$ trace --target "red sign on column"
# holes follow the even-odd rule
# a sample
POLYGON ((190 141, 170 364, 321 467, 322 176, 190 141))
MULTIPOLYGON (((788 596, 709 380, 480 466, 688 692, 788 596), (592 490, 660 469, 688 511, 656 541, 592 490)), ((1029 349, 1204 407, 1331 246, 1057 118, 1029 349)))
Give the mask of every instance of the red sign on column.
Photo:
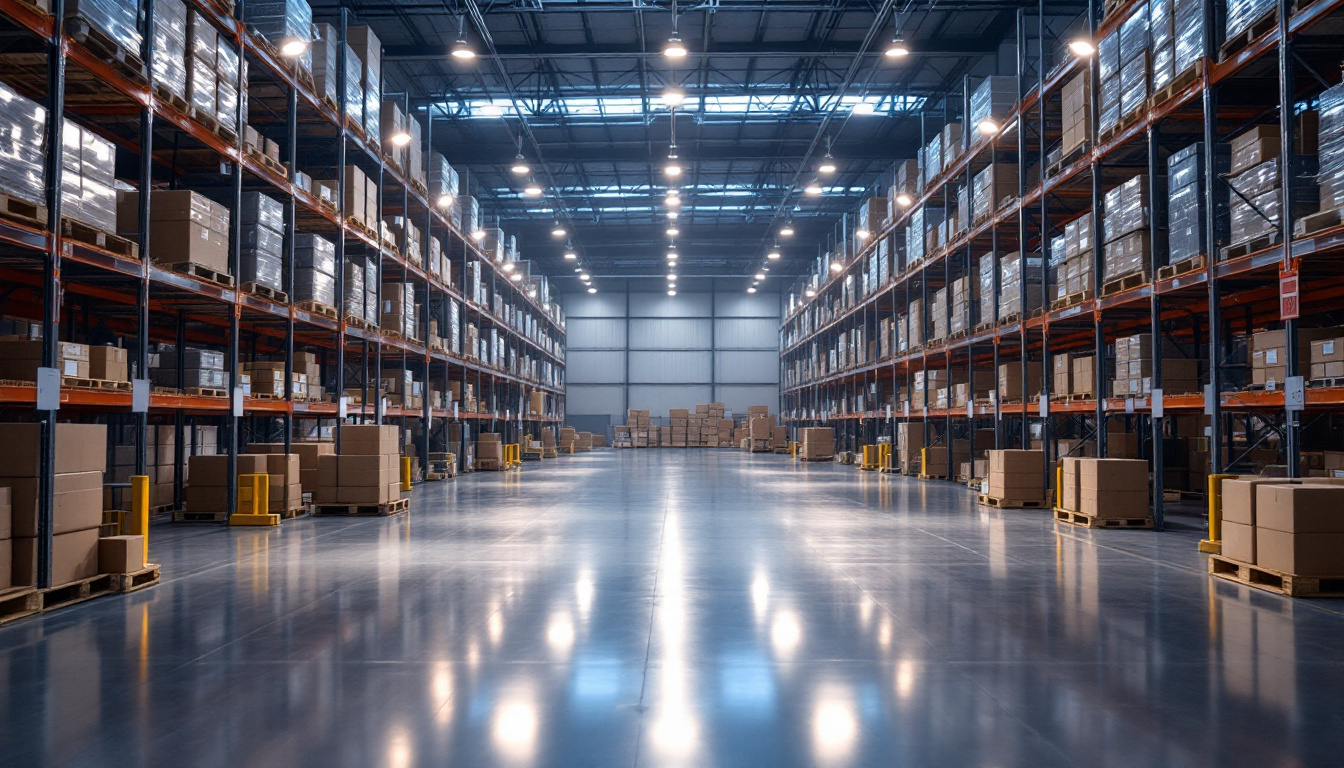
POLYGON ((1279 285, 1280 291, 1280 314, 1282 320, 1297 319, 1300 314, 1299 287, 1299 274, 1295 271, 1281 271, 1279 285))

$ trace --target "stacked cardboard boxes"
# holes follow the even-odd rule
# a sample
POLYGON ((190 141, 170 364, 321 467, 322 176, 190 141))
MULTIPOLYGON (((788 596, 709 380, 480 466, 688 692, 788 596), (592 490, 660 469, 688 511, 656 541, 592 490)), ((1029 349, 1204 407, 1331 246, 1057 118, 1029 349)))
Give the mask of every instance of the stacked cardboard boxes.
MULTIPOLYGON (((1118 338, 1115 343, 1116 357, 1116 374, 1112 384, 1112 397, 1142 397, 1150 394, 1153 388, 1152 367, 1153 352, 1151 334, 1138 334, 1133 336, 1118 338)), ((1201 391, 1199 380, 1199 360, 1182 357, 1174 344, 1165 337, 1162 341, 1162 365, 1161 388, 1165 394, 1181 394, 1201 391)))
MULTIPOLYGON (((1230 183, 1233 190, 1230 206, 1230 242, 1238 243, 1268 235, 1276 230, 1281 216, 1281 146, 1278 125, 1256 125, 1231 140, 1230 183)), ((1294 180, 1294 219, 1317 210, 1319 197, 1315 178, 1318 129, 1316 112, 1299 113, 1295 133, 1295 156, 1289 160, 1294 180)))
POLYGON ((1323 339, 1311 340, 1310 363, 1310 379, 1317 380, 1344 378, 1344 337, 1334 337, 1323 339))
POLYGON ((1066 353, 1053 354, 1051 392, 1056 395, 1087 396, 1095 397, 1095 357, 1091 355, 1082 355, 1066 353))
MULTIPOLYGON (((319 486, 319 464, 321 456, 335 455, 335 446, 332 441, 295 441, 290 444, 290 455, 297 458, 297 473, 292 472, 288 465, 282 468, 286 479, 283 485, 287 486, 298 483, 301 493, 316 493, 319 486)), ((247 452, 253 454, 284 455, 284 443, 252 443, 247 446, 247 452)), ((268 472, 272 474, 271 485, 276 485, 275 473, 268 472)))
POLYGON ((253 474, 266 474, 268 470, 267 454, 237 454, 236 477, 230 478, 227 471, 228 455, 193 455, 188 460, 189 483, 186 496, 186 510, 192 513, 211 513, 219 515, 221 519, 234 512, 227 507, 227 496, 231 485, 236 486, 238 476, 253 474))
POLYGON ((1062 103, 1063 139, 1061 147, 1061 157, 1066 157, 1075 150, 1088 144, 1091 138, 1091 113, 1089 93, 1088 73, 1084 72, 1074 77, 1062 87, 1062 103))
MULTIPOLYGON (((1287 336, 1285 330, 1257 331, 1251 338, 1252 384, 1270 390, 1281 389, 1287 376, 1287 336)), ((1303 363, 1315 363, 1317 356, 1316 351, 1318 342, 1322 363, 1321 373, 1325 371, 1326 357, 1335 357, 1333 346, 1329 343, 1342 334, 1340 328, 1298 328, 1297 348, 1299 371, 1306 367, 1303 363), (1330 351, 1330 356, 1324 354, 1327 347, 1330 351)), ((1312 370, 1313 379, 1316 371, 1312 370)))
POLYGON ((1107 459, 1067 457, 1062 460, 1062 476, 1061 505, 1063 509, 1093 518, 1113 518, 1138 519, 1150 517, 1150 482, 1147 462, 1142 460, 1111 458, 1107 459))
MULTIPOLYGON (((1167 159, 1168 179, 1167 217, 1169 262, 1175 264, 1194 257, 1211 253, 1213 247, 1228 242, 1228 201, 1226 193, 1216 186, 1210 191, 1204 172, 1206 157, 1203 143, 1195 143, 1172 154, 1167 159), (1207 221, 1205 206, 1208 194, 1214 194, 1216 207, 1215 227, 1212 238, 1207 237, 1207 221)), ((1221 178, 1230 172, 1231 151, 1228 144, 1215 144, 1214 159, 1216 171, 1221 178)))
POLYGON ((988 452, 989 467, 987 495, 998 500, 1039 502, 1045 499, 1044 462, 1044 452, 1037 450, 992 450, 988 452))
POLYGON ((184 389, 188 388, 221 389, 226 386, 223 353, 219 351, 188 347, 183 353, 183 376, 179 381, 177 368, 178 362, 178 353, 174 348, 165 346, 157 357, 157 361, 151 359, 150 376, 152 383, 156 386, 184 389))
MULTIPOLYGON (((231 215, 228 208, 196 192, 187 190, 156 190, 151 193, 150 216, 150 232, 151 242, 173 246, 154 248, 153 257, 157 264, 191 263, 221 274, 229 274, 229 232, 231 215)), ((135 238, 139 230, 139 204, 137 192, 118 192, 116 230, 123 236, 135 238)))
POLYGON ((1000 260, 1000 291, 998 311, 998 318, 1002 320, 1021 313, 1023 297, 1025 296, 1027 312, 1042 305, 1042 260, 1040 256, 1030 256, 1024 259, 1018 251, 1003 256, 1000 260))
POLYGON ((897 424, 896 445, 891 457, 892 468, 899 470, 903 474, 910 474, 918 472, 920 467, 921 450, 924 446, 923 423, 901 422, 897 424))
POLYGON ((834 433, 833 428, 819 428, 813 427, 801 429, 801 452, 800 457, 805 460, 829 460, 835 456, 834 433))
POLYGON ((1304 482, 1255 478, 1240 478, 1233 480, 1224 480, 1222 485, 1223 513, 1222 554, 1226 557, 1274 571, 1301 576, 1344 576, 1344 517, 1337 513, 1344 505, 1344 488, 1334 479, 1314 479, 1304 482))
POLYGON ((988 166, 973 176, 971 195, 971 214, 973 222, 978 224, 999 209, 1002 202, 1007 198, 1014 198, 1017 194, 1018 168, 1015 164, 997 163, 988 166))
MULTIPOLYGON (((10 338, 0 339, 0 378, 23 381, 35 381, 37 368, 42 366, 43 341, 39 339, 10 338)), ((87 378, 91 377, 90 349, 87 345, 69 342, 58 342, 56 364, 61 376, 87 378)))
POLYGON ((977 300, 977 282, 970 276, 964 276, 952 282, 948 324, 949 334, 953 336, 966 333, 972 327, 972 308, 977 300))
MULTIPOLYGON (((630 409, 627 413, 627 420, 626 424, 629 428, 631 436, 632 447, 648 447, 649 443, 650 417, 650 411, 642 409, 630 409)), ((562 430, 562 448, 564 443, 564 430, 562 430)))
POLYGON ((1009 362, 1000 364, 998 372, 998 381, 997 396, 1001 402, 1019 402, 1037 396, 1041 390, 1043 370, 1041 362, 1029 360, 1026 365, 1026 378, 1024 382, 1021 362, 1009 362))
POLYGON ((283 206, 277 201, 265 195, 250 191, 244 193, 240 214, 242 222, 242 246, 239 278, 243 283, 254 282, 277 291, 282 291, 285 219, 283 206))
POLYGON ((1151 250, 1149 191, 1150 181, 1146 175, 1138 175, 1105 193, 1102 225, 1103 257, 1102 282, 1109 282, 1129 275, 1147 271, 1151 250))
MULTIPOLYGON (((56 428, 53 522, 52 585, 59 585, 94 576, 98 573, 98 526, 102 523, 103 499, 102 487, 107 455, 107 434, 105 425, 57 423, 56 428)), ((40 425, 35 423, 0 424, 0 487, 8 487, 9 515, 0 518, 0 537, 9 540, 0 544, 0 562, 5 559, 4 548, 10 550, 12 584, 18 586, 36 585, 39 482, 41 462, 40 425)))
POLYGON ((400 463, 399 428, 394 425, 346 425, 340 426, 341 454, 322 454, 318 456, 318 484, 316 498, 316 504, 349 505, 382 505, 398 500, 400 496, 400 463))

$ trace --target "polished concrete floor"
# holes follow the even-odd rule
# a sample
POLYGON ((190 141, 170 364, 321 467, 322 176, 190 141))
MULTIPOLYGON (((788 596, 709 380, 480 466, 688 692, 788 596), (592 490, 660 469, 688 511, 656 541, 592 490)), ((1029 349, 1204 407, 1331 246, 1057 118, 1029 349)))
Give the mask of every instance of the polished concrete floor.
POLYGON ((1291 600, 1208 579, 1195 546, 1199 532, 1091 531, 1054 527, 1043 512, 979 509, 966 489, 731 450, 604 451, 528 466, 520 473, 485 473, 418 488, 410 514, 388 519, 303 519, 270 530, 156 526, 152 549, 167 578, 148 592, 99 600, 0 630, 0 766, 947 766, 1336 766, 1344 764, 1344 605, 1291 600))

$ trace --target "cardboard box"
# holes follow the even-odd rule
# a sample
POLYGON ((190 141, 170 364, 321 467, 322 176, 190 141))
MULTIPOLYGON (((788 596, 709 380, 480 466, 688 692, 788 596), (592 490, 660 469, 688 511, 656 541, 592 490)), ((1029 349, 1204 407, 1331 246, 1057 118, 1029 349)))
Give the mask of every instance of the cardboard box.
MULTIPOLYGON (((56 456, 55 473, 60 474, 104 470, 106 466, 107 429, 105 425, 58 423, 56 427, 56 456)), ((0 477, 37 477, 40 469, 40 425, 36 423, 0 423, 0 477)))
MULTIPOLYGON (((54 532, 58 534, 98 527, 102 523, 103 499, 103 472, 88 472, 56 474, 54 480, 54 532)), ((12 537, 37 537, 39 494, 39 479, 35 478, 14 478, 10 480, 12 537)))
MULTIPOLYGON (((218 455, 199 455, 191 456, 188 461, 188 470, 191 480, 191 488, 206 486, 217 488, 226 488, 232 482, 228 475, 228 457, 225 453, 218 455)), ((255 474, 267 474, 267 454, 237 454, 236 475, 255 474)))
MULTIPOLYGON (((11 488, 4 486, 0 488, 0 540, 5 540, 12 537, 12 519, 11 488)), ((3 569, 0 569, 0 573, 4 573, 3 569)))
POLYGON ((90 348, 90 378, 111 381, 129 381, 129 372, 127 350, 123 348, 104 346, 95 346, 90 348))
POLYGON ((8 538, 0 539, 0 589, 7 589, 11 587, 13 583, 12 578, 12 541, 8 538))
POLYGON ((105 573, 126 574, 141 570, 145 564, 145 552, 144 537, 140 535, 121 535, 98 539, 98 572, 105 573))
POLYGON ((1221 552, 1222 556, 1250 564, 1256 564, 1256 531, 1255 526, 1223 520, 1221 530, 1221 552))
POLYGON ((1042 377, 1042 366, 1040 362, 1034 361, 1028 361, 1026 382, 1023 381, 1021 362, 1002 363, 999 368, 998 387, 998 396, 1001 401, 1021 401, 1026 396, 1034 396, 1040 393, 1042 377))
POLYGON ((1256 487, 1262 484, 1287 482, 1283 479, 1251 477, 1241 477, 1234 479, 1224 479, 1221 484, 1221 513, 1223 522, 1230 522, 1247 526, 1256 526, 1256 487))
POLYGON ((399 435, 399 427, 395 425, 346 425, 340 427, 341 455, 361 455, 400 454, 399 435))
POLYGON ((1061 495, 1061 508, 1070 511, 1080 511, 1080 487, 1081 471, 1080 466, 1081 458, 1063 458, 1062 462, 1061 495))
MULTIPOLYGON (((52 586, 58 586, 98 575, 98 530, 94 528, 54 536, 52 554, 52 586)), ((12 540, 12 562, 13 585, 36 586, 37 552, 37 538, 16 538, 12 540)))
POLYGON ((337 485, 343 488, 370 487, 388 484, 399 478, 396 464, 399 457, 394 454, 366 455, 343 455, 338 456, 337 485))
MULTIPOLYGON (((1258 531, 1266 529, 1298 534, 1311 533, 1344 533, 1344 486, 1306 483, 1283 483, 1279 484, 1261 484, 1256 487, 1255 525, 1258 531)), ((1344 549, 1339 554, 1340 561, 1344 563, 1344 549)))
POLYGON ((1289 574, 1307 576, 1344 576, 1344 532, 1294 533, 1257 526, 1255 530, 1256 541, 1255 550, 1256 564, 1264 568, 1289 574))

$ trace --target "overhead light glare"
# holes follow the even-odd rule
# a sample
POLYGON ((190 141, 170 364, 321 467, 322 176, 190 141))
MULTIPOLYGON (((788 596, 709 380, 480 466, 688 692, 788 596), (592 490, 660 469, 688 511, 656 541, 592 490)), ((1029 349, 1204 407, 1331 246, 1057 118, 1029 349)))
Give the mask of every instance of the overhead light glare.
POLYGON ((679 234, 679 230, 675 226, 671 226, 666 231, 666 235, 674 237, 679 234))
POLYGON ((685 100, 685 93, 680 89, 673 87, 668 87, 661 95, 661 100, 669 107, 674 108, 682 105, 685 100))
POLYGON ((577 260, 577 253, 572 250, 567 250, 563 256, 565 260, 577 260))
POLYGON ((392 135, 391 135, 389 139, 392 144, 397 147, 405 147, 411 142, 412 138, 408 132, 404 131, 400 131, 392 135))
POLYGON ((770 251, 767 255, 767 259, 772 260, 779 260, 781 257, 781 253, 776 249, 770 251))
POLYGON ((514 271, 514 264, 511 262, 504 262, 502 269, 507 273, 514 271))
POLYGON ((519 153, 514 160, 511 170, 515 175, 526 175, 532 170, 521 153, 519 153))
POLYGON ((531 183, 524 188, 524 193, 526 196, 535 197, 540 196, 544 193, 542 189, 537 183, 531 183))
POLYGON ((504 113, 504 109, 499 105, 492 103, 481 105, 480 112, 483 116, 490 117, 502 117, 504 113))
POLYGON ((588 293, 593 294, 597 293, 597 289, 594 287, 589 286, 587 290, 588 293))
POLYGON ((893 37, 887 48, 884 50, 884 55, 888 58, 894 59, 907 57, 910 53, 910 49, 905 43, 901 34, 898 31, 893 37))
POLYGON ((662 52, 666 57, 676 59, 684 58, 688 52, 681 40, 674 34, 667 42, 662 52))
POLYGON ((838 261, 833 261, 830 265, 830 270, 837 273, 843 270, 843 264, 838 261))
POLYGON ((513 282, 518 282, 522 280, 523 276, 520 272, 515 272, 510 275, 510 280, 515 281, 513 282))
POLYGON ((819 173, 830 174, 836 172, 837 167, 829 155, 827 157, 818 168, 819 173))
POLYGON ((479 228, 472 232, 473 239, 480 241, 486 237, 486 232, 483 228, 479 228))
POLYGON ((557 238, 564 237, 567 233, 565 229, 561 226, 557 224, 554 227, 551 232, 552 236, 557 238))
POLYGON ((670 289, 666 292, 668 296, 676 296, 678 292, 674 289, 670 289))
POLYGON ((753 278, 758 281, 762 281, 766 279, 765 273, 756 273, 753 278))
POLYGON ((790 225, 785 225, 780 231, 780 235, 784 237, 789 237, 793 236, 795 232, 794 228, 790 225))
POLYGON ((809 288, 805 290, 805 295, 810 298, 816 296, 816 292, 813 288, 809 288))
POLYGON ((854 104, 851 110, 852 114, 859 115, 870 115, 875 113, 875 106, 873 103, 865 101, 861 101, 854 104))
POLYGON ((1096 51, 1096 47, 1090 40, 1083 38, 1077 38, 1069 42, 1067 47, 1070 52, 1076 56, 1084 58, 1093 56, 1096 51))
POLYGON ((757 292, 757 288, 755 286, 751 286, 747 288, 747 293, 752 294, 750 293, 755 293, 757 292))
POLYGON ((449 54, 454 58, 465 61, 476 58, 476 53, 464 39, 459 37, 455 42, 449 54))
POLYGON ((281 54, 289 58, 296 58, 300 56, 308 50, 309 44, 306 40, 292 39, 283 44, 281 48, 281 54))
POLYGON ((981 134, 989 136, 997 134, 1002 129, 997 122, 989 118, 984 118, 977 125, 977 129, 981 134))
POLYGON ((858 239, 866 239, 870 236, 870 232, 866 229, 861 228, 856 230, 855 234, 858 239))
POLYGON ((451 194, 443 194, 438 198, 437 203, 438 207, 443 208, 450 207, 454 201, 454 196, 451 194))
POLYGON ((580 276, 580 280, 585 282, 589 280, 591 276, 586 273, 581 273, 580 276))
POLYGON ((804 190, 805 194, 812 196, 818 196, 823 194, 823 189, 815 180, 807 185, 804 190))
POLYGON ((909 207, 913 202, 913 198, 908 194, 903 192, 896 195, 896 200, 897 204, 903 207, 909 207))

